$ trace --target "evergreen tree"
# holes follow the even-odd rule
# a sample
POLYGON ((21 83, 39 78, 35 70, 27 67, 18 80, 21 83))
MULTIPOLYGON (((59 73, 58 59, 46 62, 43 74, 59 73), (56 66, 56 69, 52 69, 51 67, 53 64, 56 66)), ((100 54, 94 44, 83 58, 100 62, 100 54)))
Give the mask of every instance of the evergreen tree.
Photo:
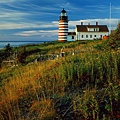
POLYGON ((9 43, 8 43, 5 48, 6 53, 7 52, 9 52, 13 49, 12 48, 9 43))
POLYGON ((9 43, 5 46, 5 49, 4 54, 5 58, 9 57, 12 51, 12 48, 9 43))

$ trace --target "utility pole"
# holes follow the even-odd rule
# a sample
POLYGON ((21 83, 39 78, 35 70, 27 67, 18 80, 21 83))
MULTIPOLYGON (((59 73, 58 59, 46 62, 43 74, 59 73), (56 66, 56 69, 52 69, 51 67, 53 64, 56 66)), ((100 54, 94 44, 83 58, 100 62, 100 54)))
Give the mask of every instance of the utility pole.
POLYGON ((111 5, 111 1, 110 4, 110 12, 109 25, 109 34, 111 34, 111 11, 112 13, 111 5))

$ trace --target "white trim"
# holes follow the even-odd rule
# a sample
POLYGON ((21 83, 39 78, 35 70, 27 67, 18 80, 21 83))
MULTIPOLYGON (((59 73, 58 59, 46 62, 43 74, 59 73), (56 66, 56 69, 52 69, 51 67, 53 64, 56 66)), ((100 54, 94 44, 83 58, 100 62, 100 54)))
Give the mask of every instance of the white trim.
POLYGON ((59 30, 68 30, 68 28, 59 28, 59 30))
POLYGON ((59 25, 65 24, 68 25, 68 22, 59 22, 59 25))

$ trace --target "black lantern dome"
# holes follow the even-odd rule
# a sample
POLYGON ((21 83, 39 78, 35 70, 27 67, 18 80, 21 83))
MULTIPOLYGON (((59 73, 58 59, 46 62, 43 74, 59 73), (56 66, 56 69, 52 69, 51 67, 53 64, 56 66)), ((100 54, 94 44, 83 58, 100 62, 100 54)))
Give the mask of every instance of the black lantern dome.
POLYGON ((67 13, 64 9, 63 7, 63 10, 61 12, 60 19, 58 20, 63 20, 68 21, 68 18, 67 13))

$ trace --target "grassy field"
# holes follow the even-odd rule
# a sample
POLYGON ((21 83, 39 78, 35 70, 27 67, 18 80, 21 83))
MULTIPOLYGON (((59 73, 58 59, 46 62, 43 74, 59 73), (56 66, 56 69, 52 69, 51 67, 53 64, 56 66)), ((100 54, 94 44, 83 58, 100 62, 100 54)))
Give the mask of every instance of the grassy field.
POLYGON ((90 41, 58 43, 47 43, 40 45, 30 46, 26 46, 26 52, 29 53, 26 59, 26 63, 31 63, 35 58, 36 54, 56 54, 60 53, 62 47, 65 47, 64 51, 67 53, 71 51, 75 50, 80 52, 74 55, 67 54, 65 57, 60 57, 59 59, 43 61, 41 62, 16 66, 8 68, 4 67, 0 69, 0 120, 62 120, 112 120, 110 119, 116 120, 120 119, 120 50, 113 50, 105 49, 102 45, 103 41, 96 40, 98 41, 90 41), (35 52, 29 52, 33 50, 35 52))

